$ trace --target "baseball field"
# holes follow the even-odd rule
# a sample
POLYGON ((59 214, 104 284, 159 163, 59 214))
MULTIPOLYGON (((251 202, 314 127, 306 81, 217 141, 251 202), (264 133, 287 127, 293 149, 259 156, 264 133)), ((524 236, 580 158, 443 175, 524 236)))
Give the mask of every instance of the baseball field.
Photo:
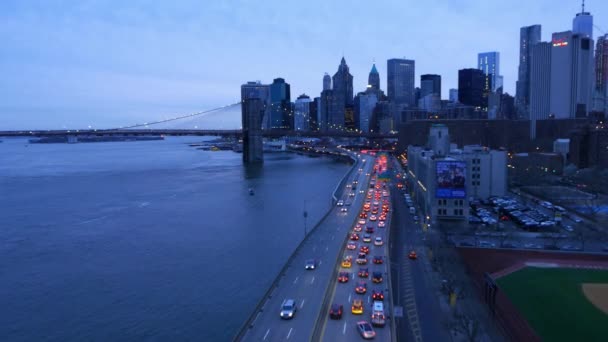
POLYGON ((550 341, 606 341, 608 334, 608 270, 548 267, 540 265, 533 267, 525 267, 498 278, 497 282, 500 288, 517 308, 543 340, 550 341))

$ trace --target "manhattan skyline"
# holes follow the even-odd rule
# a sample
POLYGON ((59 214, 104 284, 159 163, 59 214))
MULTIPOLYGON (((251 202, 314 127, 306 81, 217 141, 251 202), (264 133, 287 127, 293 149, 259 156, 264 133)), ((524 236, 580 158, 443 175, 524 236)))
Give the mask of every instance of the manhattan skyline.
MULTIPOLYGON (((557 7, 553 1, 524 2, 520 1, 498 4, 474 1, 383 2, 354 4, 347 2, 326 3, 314 0, 298 8, 274 0, 262 4, 243 1, 218 4, 198 4, 194 1, 183 1, 173 5, 162 3, 146 6, 128 3, 91 1, 75 5, 9 1, 0 4, 0 32, 6 52, 0 60, 1 79, 0 129, 75 128, 118 126, 217 107, 238 101, 240 84, 254 80, 271 83, 274 78, 281 77, 291 84, 293 99, 303 93, 313 97, 320 95, 324 71, 333 75, 343 55, 354 77, 353 88, 356 93, 365 89, 368 74, 374 60, 380 74, 381 88, 387 90, 386 59, 407 57, 416 61, 416 87, 422 74, 441 74, 443 98, 447 97, 448 89, 457 87, 459 69, 476 67, 478 52, 499 51, 505 91, 515 96, 518 60, 520 27, 538 24, 542 26, 542 41, 548 41, 552 33, 571 29, 573 16, 580 11, 580 1, 562 2, 557 7)), ((596 25, 606 31, 608 4, 598 0, 586 1, 586 8, 594 17, 596 25)), ((240 116, 209 118, 210 128, 239 127, 240 116)), ((595 28, 594 39, 605 33, 595 28)))

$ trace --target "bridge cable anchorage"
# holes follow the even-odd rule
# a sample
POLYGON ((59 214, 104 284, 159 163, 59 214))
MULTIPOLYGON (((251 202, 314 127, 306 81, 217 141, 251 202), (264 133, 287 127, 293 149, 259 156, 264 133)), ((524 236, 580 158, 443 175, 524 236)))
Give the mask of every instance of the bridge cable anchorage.
POLYGON ((226 105, 212 109, 180 116, 172 118, 160 120, 152 122, 149 122, 141 124, 137 124, 115 128, 96 130, 99 131, 116 131, 141 127, 149 126, 174 121, 194 117, 229 108, 242 104, 240 100, 239 102, 226 105))

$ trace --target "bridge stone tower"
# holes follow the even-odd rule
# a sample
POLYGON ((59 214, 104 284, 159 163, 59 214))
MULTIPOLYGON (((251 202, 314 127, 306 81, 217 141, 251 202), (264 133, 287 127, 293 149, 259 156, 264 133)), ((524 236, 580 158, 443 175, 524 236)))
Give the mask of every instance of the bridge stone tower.
POLYGON ((262 119, 264 115, 265 107, 264 102, 258 98, 247 98, 241 103, 242 107, 242 121, 243 143, 243 162, 248 164, 259 163, 263 163, 263 152, 262 129, 262 119))

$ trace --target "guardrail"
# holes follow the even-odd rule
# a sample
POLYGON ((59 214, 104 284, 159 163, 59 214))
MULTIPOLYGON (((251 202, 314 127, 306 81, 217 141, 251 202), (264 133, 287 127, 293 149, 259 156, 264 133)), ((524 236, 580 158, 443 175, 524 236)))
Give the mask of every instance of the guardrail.
POLYGON ((389 296, 391 299, 389 302, 390 308, 389 313, 390 311, 391 337, 391 341, 396 342, 396 325, 394 315, 394 294, 392 286, 391 271, 391 252, 390 237, 392 232, 393 222, 395 211, 396 206, 394 203, 391 215, 391 223, 387 229, 388 229, 386 236, 387 236, 386 246, 387 254, 387 271, 388 280, 389 296))
MULTIPOLYGON (((294 251, 290 256, 264 295, 260 300, 251 314, 241 327, 233 340, 236 341, 241 341, 249 329, 253 327, 253 323, 257 318, 258 314, 262 312, 267 299, 271 298, 271 294, 278 286, 281 279, 291 265, 296 256, 304 244, 335 208, 334 203, 333 202, 329 209, 298 245, 294 251)), ((354 157, 355 163, 342 179, 339 184, 343 184, 350 176, 352 174, 352 170, 357 166, 357 159, 354 157)), ((335 190, 333 196, 335 196, 335 190)))
POLYGON ((350 177, 351 176, 353 171, 357 166, 357 157, 354 155, 356 154, 346 153, 351 159, 353 159, 354 163, 353 165, 346 175, 336 187, 332 195, 332 205, 334 205, 337 203, 339 195, 342 192, 346 182, 350 177))

